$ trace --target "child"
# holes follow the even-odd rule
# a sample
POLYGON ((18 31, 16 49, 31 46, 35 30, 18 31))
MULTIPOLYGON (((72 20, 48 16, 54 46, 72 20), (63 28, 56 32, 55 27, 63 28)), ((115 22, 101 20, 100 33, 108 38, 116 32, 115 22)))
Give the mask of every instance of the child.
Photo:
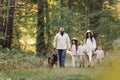
POLYGON ((84 68, 85 64, 85 50, 84 41, 80 41, 80 46, 78 48, 78 54, 80 57, 80 67, 83 66, 84 68))
POLYGON ((72 64, 74 68, 76 66, 77 54, 77 39, 74 37, 72 40, 72 45, 71 49, 72 55, 71 53, 72 57, 72 64))
POLYGON ((104 59, 104 51, 103 51, 101 46, 98 46, 98 48, 95 53, 96 53, 96 57, 99 64, 101 61, 103 57, 104 59))

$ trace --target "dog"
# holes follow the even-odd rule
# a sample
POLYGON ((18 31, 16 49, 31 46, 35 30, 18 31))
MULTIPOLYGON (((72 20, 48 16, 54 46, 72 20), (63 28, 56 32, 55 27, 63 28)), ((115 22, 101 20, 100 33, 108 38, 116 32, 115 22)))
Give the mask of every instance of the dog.
POLYGON ((54 65, 56 65, 56 68, 58 63, 58 58, 57 54, 53 54, 52 56, 48 57, 48 63, 50 68, 53 68, 54 65))

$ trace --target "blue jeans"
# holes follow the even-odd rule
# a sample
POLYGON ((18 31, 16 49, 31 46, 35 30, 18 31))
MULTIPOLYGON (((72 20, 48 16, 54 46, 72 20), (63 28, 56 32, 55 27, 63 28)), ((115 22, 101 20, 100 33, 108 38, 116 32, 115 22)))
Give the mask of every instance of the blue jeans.
POLYGON ((59 62, 59 66, 61 67, 65 67, 65 61, 66 53, 66 49, 58 49, 59 62))

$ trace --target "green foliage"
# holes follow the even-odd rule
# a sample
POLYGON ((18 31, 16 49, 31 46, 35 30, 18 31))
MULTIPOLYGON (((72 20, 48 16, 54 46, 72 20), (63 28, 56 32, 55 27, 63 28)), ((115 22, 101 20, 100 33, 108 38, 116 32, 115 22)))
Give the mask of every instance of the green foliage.
MULTIPOLYGON (((46 47, 48 44, 48 37, 50 43, 49 44, 48 53, 53 51, 51 51, 53 40, 53 39, 56 33, 59 32, 59 27, 63 26, 64 28, 65 26, 65 32, 67 32, 70 36, 70 38, 74 37, 74 36, 78 38, 78 40, 84 39, 86 30, 88 29, 92 29, 93 32, 97 34, 97 41, 98 45, 100 44, 104 44, 105 49, 107 50, 113 47, 112 45, 111 45, 113 41, 119 37, 120 31, 119 24, 120 26, 120 21, 119 17, 120 17, 118 8, 117 10, 115 6, 119 5, 117 0, 80 0, 74 1, 76 0, 65 0, 63 1, 63 5, 61 5, 61 2, 57 0, 58 1, 52 0, 47 0, 44 2, 48 1, 48 9, 46 8, 46 4, 45 2, 44 9, 44 26, 45 26, 44 30, 45 34, 44 33, 45 43, 46 47), (98 25, 94 28, 90 28, 90 19, 92 18, 96 20, 97 19, 98 21, 98 25), (48 26, 50 27, 49 32, 50 30, 49 37, 48 34, 48 26), (48 24, 47 22, 47 13, 49 16, 48 24), (100 16, 99 17, 98 19, 93 18, 96 16, 100 16), (90 10, 90 6, 94 8, 90 10), (98 7, 101 6, 101 8, 95 8, 98 7), (70 1, 69 5, 68 3, 70 1), (93 4, 93 6, 90 5, 93 4)), ((13 39, 12 48, 14 48, 22 50, 26 52, 35 52, 36 48, 36 38, 37 14, 37 3, 36 5, 37 0, 18 0, 15 8, 14 25, 13 39)), ((1 38, 4 39, 5 39, 4 33, 0 33, 1 38)), ((93 26, 95 26, 97 22, 97 21, 92 20, 94 21, 93 26)), ((4 10, 8 9, 7 8, 4 4, 3 9, 4 10)), ((0 13, 5 19, 7 17, 5 16, 0 13)))
POLYGON ((99 26, 96 30, 96 31, 99 35, 98 36, 98 42, 99 40, 98 44, 102 45, 100 44, 104 43, 105 50, 108 50, 114 47, 111 45, 115 39, 117 39, 120 35, 119 36, 120 32, 119 29, 120 31, 119 24, 120 26, 119 22, 120 24, 120 19, 113 16, 113 14, 109 11, 104 11, 106 12, 102 12, 101 16, 102 14, 102 16, 100 20, 98 21, 100 22, 99 26))
POLYGON ((77 18, 76 14, 75 14, 70 10, 66 7, 61 7, 60 3, 57 3, 48 11, 53 14, 49 16, 51 17, 50 20, 50 24, 52 32, 55 32, 54 34, 54 36, 57 31, 58 33, 59 31, 59 27, 63 26, 64 28, 65 26, 65 31, 68 32, 69 32, 71 38, 74 34, 73 33, 73 32, 77 32, 80 28, 79 22, 77 18), (77 31, 76 29, 77 27, 77 31))
POLYGON ((0 32, 0 39, 6 40, 5 39, 5 37, 3 32, 0 32))
POLYGON ((23 50, 26 52, 35 52, 36 36, 36 30, 37 16, 36 17, 37 13, 36 14, 37 10, 37 5, 33 4, 34 3, 29 3, 25 1, 21 2, 22 1, 18 1, 17 7, 15 9, 14 25, 14 31, 13 38, 14 36, 13 41, 12 47, 23 50))
POLYGON ((32 1, 30 2, 37 3, 37 0, 30 0, 32 1))
POLYGON ((36 58, 36 56, 32 53, 25 53, 25 52, 14 49, 11 50, 7 49, 1 49, 2 51, 0 53, 0 70, 4 71, 8 71, 22 69, 30 69, 34 67, 39 67, 39 64, 40 58, 36 58))
POLYGON ((119 38, 115 40, 114 41, 112 44, 114 51, 116 51, 118 54, 120 50, 120 43, 119 45, 120 41, 120 38, 119 38))

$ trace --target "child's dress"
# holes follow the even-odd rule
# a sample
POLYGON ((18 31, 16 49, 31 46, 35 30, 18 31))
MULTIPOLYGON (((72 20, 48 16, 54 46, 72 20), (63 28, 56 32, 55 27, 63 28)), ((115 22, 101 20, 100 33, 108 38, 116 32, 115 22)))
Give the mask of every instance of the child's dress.
POLYGON ((76 55, 77 52, 76 47, 73 43, 71 50, 72 54, 71 53, 72 57, 72 64, 74 68, 75 66, 76 61, 77 57, 77 53, 76 55))
POLYGON ((96 50, 96 56, 97 54, 96 58, 98 59, 100 59, 104 58, 104 51, 102 50, 96 50))

